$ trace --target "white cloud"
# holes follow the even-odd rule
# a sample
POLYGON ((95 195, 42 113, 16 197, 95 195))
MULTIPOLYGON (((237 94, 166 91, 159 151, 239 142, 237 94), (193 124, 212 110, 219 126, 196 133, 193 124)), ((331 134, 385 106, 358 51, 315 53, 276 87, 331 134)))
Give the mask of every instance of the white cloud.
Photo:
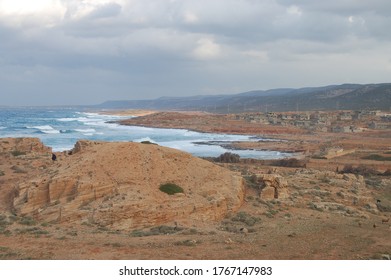
POLYGON ((18 0, 0 0, 0 11, 5 14, 22 15, 30 14, 34 14, 49 13, 59 8, 60 4, 60 1, 52 0, 38 0, 34 1, 18 0))
POLYGON ((287 9, 287 13, 291 15, 298 16, 300 17, 301 16, 303 12, 302 11, 298 6, 292 5, 293 6, 289 6, 287 9))
POLYGON ((220 45, 214 42, 213 39, 209 38, 202 38, 197 41, 197 46, 194 50, 193 53, 196 58, 201 59, 213 59, 218 57, 221 53, 221 49, 220 45))
POLYGON ((40 26, 45 28, 54 26, 61 21, 66 11, 66 9, 59 0, 40 0, 36 1, 16 0, 0 0, 0 21, 5 25, 17 28, 25 27, 26 26, 30 28, 36 26, 40 26))
POLYGON ((184 21, 187 23, 194 24, 192 23, 197 23, 199 20, 198 16, 195 13, 187 11, 187 12, 184 13, 184 21))

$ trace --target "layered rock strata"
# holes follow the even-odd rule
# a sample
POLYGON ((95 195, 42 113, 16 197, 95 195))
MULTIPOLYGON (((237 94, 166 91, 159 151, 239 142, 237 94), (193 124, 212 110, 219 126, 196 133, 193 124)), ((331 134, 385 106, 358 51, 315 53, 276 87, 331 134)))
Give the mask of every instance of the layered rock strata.
POLYGON ((180 222, 184 224, 191 224, 192 220, 205 221, 221 220, 228 212, 235 211, 240 207, 243 201, 245 188, 243 180, 240 175, 201 159, 180 151, 155 145, 132 143, 115 143, 86 141, 78 141, 71 153, 58 155, 58 159, 44 174, 25 182, 19 184, 16 188, 13 204, 15 211, 22 215, 33 215, 37 218, 49 221, 76 221, 93 223, 117 229, 126 229, 147 227, 172 222, 180 222), (174 183, 183 188, 184 193, 169 195, 159 190, 160 185, 166 183, 174 183))

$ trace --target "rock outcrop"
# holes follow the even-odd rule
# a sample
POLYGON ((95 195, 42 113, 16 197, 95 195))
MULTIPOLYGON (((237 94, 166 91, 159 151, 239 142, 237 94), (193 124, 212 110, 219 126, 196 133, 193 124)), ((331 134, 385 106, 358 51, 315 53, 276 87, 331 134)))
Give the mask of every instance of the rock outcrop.
POLYGON ((62 154, 52 166, 46 170, 46 174, 19 184, 16 189, 16 195, 13 202, 15 212, 24 215, 33 215, 37 218, 47 221, 68 221, 89 222, 117 229, 127 229, 147 227, 175 221, 190 225, 193 220, 204 221, 221 220, 228 212, 235 211, 241 206, 244 196, 244 182, 240 175, 209 162, 180 151, 155 145, 132 143, 115 143, 86 141, 78 141, 71 155, 62 154), (159 190, 160 185, 168 182, 177 184, 183 188, 184 194, 169 195, 159 190))
POLYGON ((287 182, 282 176, 274 174, 257 174, 257 180, 260 184, 261 185, 261 189, 260 198, 264 200, 283 199, 288 197, 288 193, 287 188, 288 185, 287 182))
POLYGON ((39 138, 29 138, 2 138, 0 142, 0 153, 13 153, 14 155, 37 154, 48 154, 52 152, 51 148, 46 146, 41 142, 39 138))

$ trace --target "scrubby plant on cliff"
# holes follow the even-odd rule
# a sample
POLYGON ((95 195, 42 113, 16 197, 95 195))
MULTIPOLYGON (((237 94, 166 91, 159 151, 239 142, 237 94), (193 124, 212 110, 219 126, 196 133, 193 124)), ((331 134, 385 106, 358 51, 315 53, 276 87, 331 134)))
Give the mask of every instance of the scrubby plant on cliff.
POLYGON ((11 154, 15 157, 23 155, 26 155, 26 153, 22 151, 14 150, 15 151, 11 151, 11 154))
POLYGON ((240 156, 237 154, 232 153, 228 152, 222 154, 218 157, 216 159, 217 162, 228 163, 238 163, 240 160, 240 156))
POLYGON ((156 145, 157 145, 157 144, 150 141, 142 141, 139 143, 143 144, 156 145))
POLYGON ((169 195, 173 195, 177 193, 182 193, 184 192, 183 188, 173 183, 165 183, 167 184, 162 184, 159 188, 159 190, 169 195))

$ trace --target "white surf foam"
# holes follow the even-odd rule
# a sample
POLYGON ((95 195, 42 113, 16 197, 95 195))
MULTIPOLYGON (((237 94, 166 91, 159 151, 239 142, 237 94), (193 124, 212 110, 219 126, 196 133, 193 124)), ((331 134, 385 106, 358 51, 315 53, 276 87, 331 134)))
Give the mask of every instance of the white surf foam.
POLYGON ((78 121, 79 118, 58 118, 57 121, 63 122, 67 122, 78 121))
POLYGON ((74 129, 74 131, 82 133, 95 133, 96 131, 96 130, 92 128, 89 128, 85 129, 74 129))
POLYGON ((56 129, 55 129, 49 125, 45 125, 43 126, 38 126, 26 127, 32 129, 30 128, 36 129, 43 133, 48 134, 60 134, 60 131, 56 129))
POLYGON ((142 138, 134 140, 134 142, 140 142, 138 143, 143 142, 144 142, 148 141, 152 143, 158 143, 152 139, 148 137, 143 137, 145 138, 142 138))

